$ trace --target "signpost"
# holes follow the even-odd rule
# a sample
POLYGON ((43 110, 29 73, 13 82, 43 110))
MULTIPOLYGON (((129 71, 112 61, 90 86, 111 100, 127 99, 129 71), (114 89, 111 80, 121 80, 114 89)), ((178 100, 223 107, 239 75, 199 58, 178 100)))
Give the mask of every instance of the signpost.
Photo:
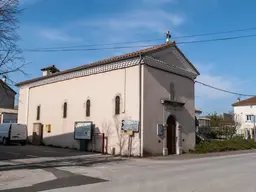
POLYGON ((129 135, 128 142, 128 154, 130 158, 132 151, 132 140, 133 134, 134 132, 138 132, 139 130, 139 121, 131 120, 122 120, 122 124, 121 129, 125 134, 129 135))
POLYGON ((91 140, 92 138, 92 122, 84 121, 86 122, 75 122, 74 135, 74 139, 77 140, 91 140))

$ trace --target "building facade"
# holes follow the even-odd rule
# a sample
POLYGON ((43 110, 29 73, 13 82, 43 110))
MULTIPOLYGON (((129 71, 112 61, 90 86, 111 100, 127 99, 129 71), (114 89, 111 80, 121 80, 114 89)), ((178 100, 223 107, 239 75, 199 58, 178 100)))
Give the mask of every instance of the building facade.
POLYGON ((47 131, 43 130, 42 136, 44 144, 81 149, 83 141, 74 139, 74 126, 75 122, 83 121, 92 122, 94 126, 93 133, 93 139, 89 141, 86 146, 86 150, 91 150, 102 151, 102 144, 100 134, 104 133, 105 136, 104 143, 105 152, 109 153, 115 148, 115 153, 125 155, 131 151, 131 155, 139 156, 154 155, 161 155, 165 149, 170 154, 174 154, 194 148, 195 142, 195 119, 194 96, 194 80, 199 74, 195 67, 191 64, 174 43, 167 43, 161 45, 100 61, 64 71, 53 73, 44 73, 45 76, 22 82, 17 84, 20 89, 18 122, 27 124, 30 138, 33 136, 33 127, 34 123, 40 123, 44 125, 51 125, 51 131, 47 131), (122 124, 122 120, 133 120, 138 122, 139 129, 132 137, 121 130, 122 124), (157 136, 157 124, 166 124, 165 136, 157 136))
POLYGON ((252 138, 253 136, 254 131, 253 130, 256 125, 255 123, 256 119, 256 97, 251 97, 251 98, 244 100, 239 100, 231 106, 235 107, 234 108, 234 120, 238 125, 238 131, 237 129, 238 134, 245 135, 243 136, 252 138))

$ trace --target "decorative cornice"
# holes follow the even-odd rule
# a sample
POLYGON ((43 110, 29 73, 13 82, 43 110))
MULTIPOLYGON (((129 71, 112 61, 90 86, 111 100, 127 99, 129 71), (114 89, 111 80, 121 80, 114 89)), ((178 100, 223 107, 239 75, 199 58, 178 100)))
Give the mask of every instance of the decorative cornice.
POLYGON ((143 60, 145 64, 153 67, 156 68, 170 72, 176 74, 181 75, 193 80, 197 75, 193 73, 190 71, 188 71, 175 65, 170 64, 159 60, 149 56, 145 56, 145 58, 143 60))
POLYGON ((100 73, 109 72, 109 71, 121 69, 137 65, 140 61, 140 59, 139 57, 131 59, 115 62, 108 64, 97 66, 86 69, 81 70, 60 75, 49 78, 42 80, 26 84, 20 87, 23 87, 21 88, 27 87, 31 88, 32 87, 41 86, 46 84, 55 83, 61 81, 69 80, 75 78, 84 77, 82 76, 87 76, 100 73))

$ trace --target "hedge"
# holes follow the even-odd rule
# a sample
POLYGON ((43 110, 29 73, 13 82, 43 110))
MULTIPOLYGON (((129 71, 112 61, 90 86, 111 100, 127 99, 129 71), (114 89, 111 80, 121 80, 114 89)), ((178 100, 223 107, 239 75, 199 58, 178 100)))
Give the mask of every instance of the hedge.
POLYGON ((256 142, 255 144, 254 140, 247 140, 238 138, 234 138, 234 139, 219 141, 221 140, 215 140, 202 142, 196 145, 195 150, 191 151, 193 153, 206 153, 217 152, 230 151, 241 150, 256 149, 256 142))

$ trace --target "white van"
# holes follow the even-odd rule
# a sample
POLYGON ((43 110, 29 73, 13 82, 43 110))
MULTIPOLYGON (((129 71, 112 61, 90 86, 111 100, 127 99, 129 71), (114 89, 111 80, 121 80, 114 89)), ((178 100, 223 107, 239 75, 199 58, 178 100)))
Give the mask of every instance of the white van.
POLYGON ((0 142, 1 142, 5 145, 9 144, 10 143, 19 143, 23 145, 25 145, 27 142, 27 126, 23 124, 9 123, 2 123, 4 124, 0 124, 0 142))

